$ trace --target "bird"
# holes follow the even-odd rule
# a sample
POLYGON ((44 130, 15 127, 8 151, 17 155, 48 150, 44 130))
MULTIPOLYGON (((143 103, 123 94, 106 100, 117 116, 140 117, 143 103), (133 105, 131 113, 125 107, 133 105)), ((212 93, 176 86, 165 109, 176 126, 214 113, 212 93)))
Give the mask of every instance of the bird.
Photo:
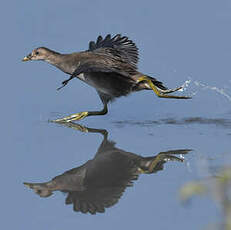
POLYGON ((184 96, 167 95, 183 88, 179 87, 174 89, 169 89, 155 78, 142 73, 138 71, 138 49, 135 43, 126 36, 122 36, 121 34, 117 34, 113 37, 109 34, 103 38, 100 34, 96 41, 89 41, 89 47, 86 51, 70 53, 71 54, 62 54, 53 50, 43 47, 36 48, 29 54, 22 59, 23 62, 28 61, 39 60, 44 61, 56 67, 65 73, 71 75, 68 79, 62 82, 62 86, 57 89, 59 90, 68 84, 73 78, 77 78, 95 88, 103 104, 103 109, 98 111, 89 111, 76 113, 59 119, 53 120, 55 122, 68 122, 80 120, 86 117, 96 115, 104 115, 108 113, 108 103, 119 97, 128 95, 128 94, 142 90, 152 90, 159 98, 189 99, 192 97, 184 96))
POLYGON ((169 161, 183 162, 184 160, 183 156, 192 150, 188 149, 183 149, 171 150, 157 154, 157 155, 145 157, 116 147, 116 143, 114 141, 108 140, 108 134, 107 130, 84 127, 76 123, 70 122, 65 124, 74 129, 89 133, 98 133, 103 134, 104 137, 102 142, 97 150, 93 159, 89 160, 82 165, 67 171, 46 182, 38 183, 24 182, 25 186, 31 189, 38 195, 44 198, 49 197, 56 191, 60 191, 66 194, 65 204, 72 204, 74 212, 91 213, 89 214, 104 213, 106 209, 115 205, 121 198, 127 187, 133 186, 134 181, 138 179, 140 174, 153 174, 164 169, 164 164, 169 161))

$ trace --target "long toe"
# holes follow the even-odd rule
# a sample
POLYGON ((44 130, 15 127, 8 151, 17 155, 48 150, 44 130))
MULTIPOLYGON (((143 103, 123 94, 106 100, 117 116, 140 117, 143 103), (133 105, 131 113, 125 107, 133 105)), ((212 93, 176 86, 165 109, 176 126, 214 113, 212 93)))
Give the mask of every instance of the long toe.
POLYGON ((172 93, 177 91, 182 90, 183 87, 179 87, 177 88, 164 90, 160 89, 158 90, 163 94, 167 94, 172 93))
POLYGON ((83 119, 87 116, 88 116, 88 112, 82 112, 74 114, 73 114, 69 116, 59 119, 53 120, 53 122, 59 123, 70 122, 83 119))
POLYGON ((180 96, 172 95, 160 94, 157 96, 161 98, 165 98, 180 99, 192 99, 192 97, 186 96, 180 96))

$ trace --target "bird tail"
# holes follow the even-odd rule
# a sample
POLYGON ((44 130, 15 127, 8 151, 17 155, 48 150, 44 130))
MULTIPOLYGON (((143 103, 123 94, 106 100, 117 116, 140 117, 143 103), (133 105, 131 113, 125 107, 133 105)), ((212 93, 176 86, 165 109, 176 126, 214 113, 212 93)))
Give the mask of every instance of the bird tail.
POLYGON ((49 185, 49 181, 48 183, 30 183, 24 182, 24 185, 29 188, 33 189, 33 191, 41 197, 48 197, 52 195, 52 193, 53 195, 52 190, 49 185))

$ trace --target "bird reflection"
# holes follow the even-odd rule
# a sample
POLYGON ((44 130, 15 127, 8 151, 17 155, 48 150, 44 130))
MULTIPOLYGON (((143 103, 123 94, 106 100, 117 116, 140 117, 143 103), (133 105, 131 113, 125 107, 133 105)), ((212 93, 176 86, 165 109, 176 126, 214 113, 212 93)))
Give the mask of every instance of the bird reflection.
POLYGON ((176 161, 183 162, 183 155, 189 153, 189 149, 172 150, 165 152, 160 152, 157 156, 143 157, 133 153, 127 152, 114 146, 115 142, 108 140, 108 131, 101 129, 95 129, 84 127, 78 124, 70 123, 63 124, 80 131, 85 132, 98 133, 102 134, 104 138, 93 159, 80 166, 67 171, 62 174, 55 177, 50 181, 43 183, 23 183, 41 197, 48 197, 52 195, 54 191, 60 191, 66 193, 67 195, 65 202, 67 204, 73 204, 74 211, 93 214, 105 212, 105 208, 115 205, 119 200, 126 188, 133 185, 133 181, 138 179, 139 174, 150 174, 162 170, 164 165, 168 161, 176 161))

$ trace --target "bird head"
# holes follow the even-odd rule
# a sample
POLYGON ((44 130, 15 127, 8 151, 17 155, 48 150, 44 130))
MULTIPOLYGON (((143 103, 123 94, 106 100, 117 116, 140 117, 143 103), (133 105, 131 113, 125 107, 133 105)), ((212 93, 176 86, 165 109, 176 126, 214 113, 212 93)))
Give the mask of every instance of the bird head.
POLYGON ((49 59, 50 54, 51 56, 52 51, 44 47, 40 47, 33 50, 33 51, 22 59, 22 61, 40 60, 45 60, 49 59))

